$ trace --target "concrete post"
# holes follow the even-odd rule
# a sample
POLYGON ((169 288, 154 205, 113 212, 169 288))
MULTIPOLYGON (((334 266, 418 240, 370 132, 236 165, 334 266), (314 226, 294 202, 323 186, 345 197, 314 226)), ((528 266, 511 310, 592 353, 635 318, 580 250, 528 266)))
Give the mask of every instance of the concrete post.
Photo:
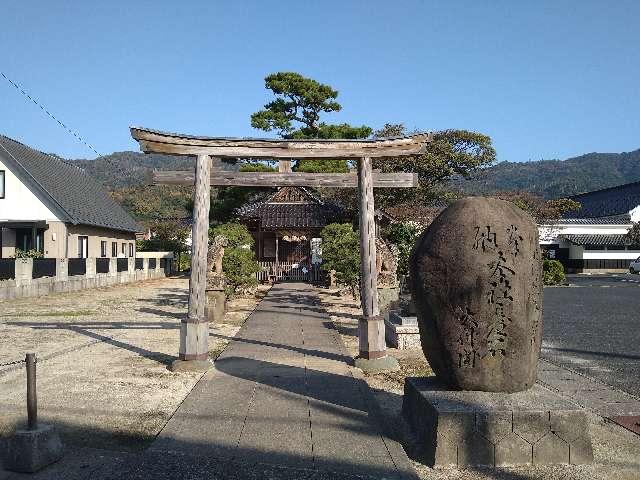
POLYGON ((64 281, 68 280, 68 259, 64 258, 57 258, 56 261, 56 281, 64 281))
POLYGON ((116 277, 117 275, 117 258, 114 257, 109 259, 109 271, 108 275, 111 277, 116 277))
POLYGON ((86 265, 85 279, 86 278, 95 278, 96 276, 96 258, 90 257, 85 259, 86 265))
POLYGON ((27 285, 31 284, 32 280, 33 268, 33 258, 16 258, 15 263, 15 278, 16 286, 20 286, 27 285))

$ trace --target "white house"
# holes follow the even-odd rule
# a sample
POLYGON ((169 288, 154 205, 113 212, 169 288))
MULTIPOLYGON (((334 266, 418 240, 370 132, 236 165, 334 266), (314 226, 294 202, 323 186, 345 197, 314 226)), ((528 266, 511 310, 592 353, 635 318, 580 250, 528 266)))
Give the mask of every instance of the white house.
POLYGON ((619 272, 628 270, 630 262, 640 256, 640 245, 629 245, 625 235, 634 223, 640 222, 640 181, 569 197, 582 205, 581 209, 553 223, 539 225, 541 245, 550 258, 555 258, 562 262, 568 272, 619 272))
POLYGON ((130 257, 135 256, 135 233, 142 228, 113 200, 105 189, 81 169, 56 157, 40 152, 10 138, 0 135, 0 259, 15 256, 17 250, 38 250, 45 258, 130 257))

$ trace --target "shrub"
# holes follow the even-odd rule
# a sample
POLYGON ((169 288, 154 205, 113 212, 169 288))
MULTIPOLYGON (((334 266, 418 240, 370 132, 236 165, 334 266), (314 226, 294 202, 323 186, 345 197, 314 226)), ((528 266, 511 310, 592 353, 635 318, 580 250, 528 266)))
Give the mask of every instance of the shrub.
POLYGON ((359 280, 360 268, 359 235, 353 229, 351 224, 342 224, 334 223, 326 226, 321 232, 322 242, 322 250, 323 268, 326 270, 335 270, 337 281, 350 287, 355 298, 359 280))
POLYGON ((399 222, 390 225, 384 232, 386 239, 397 246, 399 254, 398 261, 398 274, 403 275, 408 275, 408 260, 411 252, 422 230, 416 222, 399 222))
POLYGON ((25 251, 16 248, 14 258, 44 258, 44 254, 38 250, 32 249, 25 251))
POLYGON ((225 249, 223 259, 223 269, 227 282, 227 294, 231 294, 244 291, 251 289, 257 285, 256 273, 260 271, 260 267, 251 248, 255 243, 253 238, 246 226, 239 223, 230 222, 211 228, 209 232, 209 237, 213 238, 217 235, 221 235, 225 237, 228 243, 225 249))
POLYGON ((240 291, 255 287, 257 284, 256 272, 260 271, 260 267, 256 260, 252 251, 248 249, 240 248, 226 248, 223 257, 223 269, 227 282, 227 294, 231 294, 240 291))
POLYGON ((209 230, 209 237, 213 238, 217 235, 222 235, 228 240, 228 248, 252 247, 255 242, 253 237, 250 233, 246 226, 239 223, 230 222, 215 226, 209 230))
POLYGON ((543 281, 545 285, 557 285, 565 281, 565 274, 563 265, 557 260, 545 259, 543 265, 543 281))

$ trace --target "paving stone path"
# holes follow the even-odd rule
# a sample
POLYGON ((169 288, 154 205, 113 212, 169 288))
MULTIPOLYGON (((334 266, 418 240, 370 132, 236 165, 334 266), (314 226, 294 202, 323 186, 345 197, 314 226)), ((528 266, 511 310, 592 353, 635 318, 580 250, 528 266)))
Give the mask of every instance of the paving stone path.
MULTIPOLYGON (((149 463, 162 479, 173 469, 174 476, 180 464, 190 464, 191 471, 202 458, 210 470, 212 462, 219 470, 221 459, 227 474, 221 471, 212 478, 242 478, 245 469, 255 472, 265 470, 277 478, 350 478, 355 475, 389 479, 416 478, 402 448, 381 433, 381 428, 369 412, 369 393, 367 384, 356 376, 341 340, 311 287, 305 284, 287 283, 273 287, 215 363, 216 368, 205 375, 188 396, 144 456, 148 459, 132 469, 131 477, 149 475, 149 463)), ((189 478, 201 478, 197 470, 191 472, 189 478)))

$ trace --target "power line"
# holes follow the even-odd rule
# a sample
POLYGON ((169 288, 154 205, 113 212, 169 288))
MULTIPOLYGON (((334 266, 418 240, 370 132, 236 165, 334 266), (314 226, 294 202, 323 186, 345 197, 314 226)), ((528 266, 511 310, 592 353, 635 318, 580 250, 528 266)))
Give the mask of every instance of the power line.
POLYGON ((26 98, 28 99, 41 109, 44 113, 60 125, 64 129, 69 133, 74 136, 77 140, 86 146, 96 154, 96 155, 101 156, 101 154, 90 144, 86 141, 75 131, 70 128, 61 121, 54 115, 51 113, 40 103, 25 91, 23 87, 9 78, 6 74, 0 71, 0 75, 1 75, 26 98))

